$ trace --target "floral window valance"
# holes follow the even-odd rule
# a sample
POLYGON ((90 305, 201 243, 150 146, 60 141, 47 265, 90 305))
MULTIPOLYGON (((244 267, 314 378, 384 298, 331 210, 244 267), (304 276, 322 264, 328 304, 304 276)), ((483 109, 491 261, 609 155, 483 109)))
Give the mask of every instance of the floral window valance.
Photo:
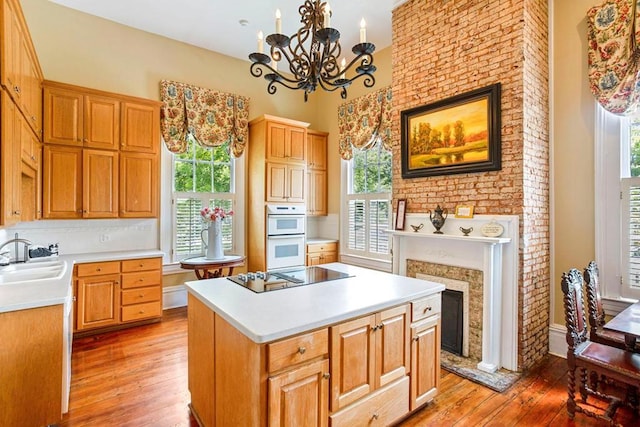
POLYGON ((588 51, 589 77, 591 90, 600 104, 608 111, 620 115, 631 114, 637 110, 640 99, 640 66, 639 62, 640 52, 636 43, 640 35, 640 24, 636 0, 608 0, 600 6, 594 7, 589 10, 587 15, 588 27, 588 51))
POLYGON ((357 98, 352 101, 340 105, 338 109, 339 138, 339 151, 342 158, 349 161, 353 156, 352 148, 363 149, 368 149, 380 142, 385 150, 391 151, 391 120, 392 90, 390 86, 357 98))
POLYGON ((194 138, 200 145, 210 147, 219 146, 228 142, 234 157, 242 155, 248 139, 249 98, 233 94, 221 92, 174 81, 161 80, 161 100, 163 104, 161 110, 161 132, 167 148, 174 153, 182 153, 187 150, 189 137, 194 138))

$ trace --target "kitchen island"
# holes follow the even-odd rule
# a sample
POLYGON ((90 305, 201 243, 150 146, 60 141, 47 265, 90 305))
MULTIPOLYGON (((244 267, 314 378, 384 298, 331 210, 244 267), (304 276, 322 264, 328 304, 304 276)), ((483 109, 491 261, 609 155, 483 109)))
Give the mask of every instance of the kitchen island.
POLYGON ((321 267, 345 273, 351 277, 260 293, 256 293, 225 278, 187 282, 189 327, 188 346, 189 386, 192 412, 202 426, 264 426, 268 425, 323 426, 387 425, 402 418, 432 400, 436 393, 439 381, 440 323, 440 294, 445 285, 332 262, 321 267))

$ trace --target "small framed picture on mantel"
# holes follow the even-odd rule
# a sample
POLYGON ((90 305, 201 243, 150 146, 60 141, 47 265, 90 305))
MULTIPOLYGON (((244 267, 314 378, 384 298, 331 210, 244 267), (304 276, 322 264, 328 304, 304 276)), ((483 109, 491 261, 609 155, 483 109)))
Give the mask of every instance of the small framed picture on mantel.
POLYGON ((457 218, 473 218, 474 212, 474 206, 470 205, 458 205, 457 207, 456 205, 455 216, 457 218))
POLYGON ((406 208, 406 199, 399 199, 397 205, 395 223, 395 230, 404 230, 405 226, 406 208))

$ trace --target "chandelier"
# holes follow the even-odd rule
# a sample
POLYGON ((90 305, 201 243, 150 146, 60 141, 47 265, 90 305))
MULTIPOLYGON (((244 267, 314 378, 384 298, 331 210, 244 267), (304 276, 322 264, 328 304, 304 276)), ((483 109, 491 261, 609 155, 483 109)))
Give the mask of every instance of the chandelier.
POLYGON ((376 83, 373 74, 376 70, 373 61, 374 44, 366 42, 366 29, 364 19, 361 21, 360 42, 352 47, 352 51, 355 56, 347 66, 344 56, 339 66, 338 59, 341 55, 340 32, 330 26, 331 9, 328 3, 317 0, 307 0, 298 8, 303 26, 292 37, 281 33, 281 20, 280 11, 276 10, 276 32, 267 36, 266 41, 270 48, 268 55, 263 52, 263 35, 261 30, 258 34, 258 51, 248 55, 251 61, 250 72, 255 77, 263 76, 268 81, 267 90, 270 95, 276 93, 278 84, 293 90, 299 89, 304 91, 304 99, 306 103, 309 94, 315 91, 318 86, 329 92, 340 90, 341 98, 346 99, 347 89, 353 81, 363 77, 364 87, 371 87, 376 83), (282 60, 286 73, 280 73, 278 65, 282 60), (354 77, 347 78, 347 72, 354 77))

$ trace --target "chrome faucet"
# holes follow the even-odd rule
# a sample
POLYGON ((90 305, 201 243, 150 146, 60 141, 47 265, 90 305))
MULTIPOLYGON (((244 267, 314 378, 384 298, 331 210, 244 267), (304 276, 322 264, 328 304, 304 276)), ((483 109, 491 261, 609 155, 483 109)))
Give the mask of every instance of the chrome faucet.
POLYGON ((33 243, 27 239, 19 238, 18 233, 15 233, 15 237, 1 244, 0 245, 0 253, 4 253, 1 251, 7 246, 13 243, 14 244, 15 256, 13 263, 22 262, 27 262, 29 258, 28 251, 29 247, 33 243), (19 260, 19 244, 23 244, 23 257, 22 261, 19 260))

